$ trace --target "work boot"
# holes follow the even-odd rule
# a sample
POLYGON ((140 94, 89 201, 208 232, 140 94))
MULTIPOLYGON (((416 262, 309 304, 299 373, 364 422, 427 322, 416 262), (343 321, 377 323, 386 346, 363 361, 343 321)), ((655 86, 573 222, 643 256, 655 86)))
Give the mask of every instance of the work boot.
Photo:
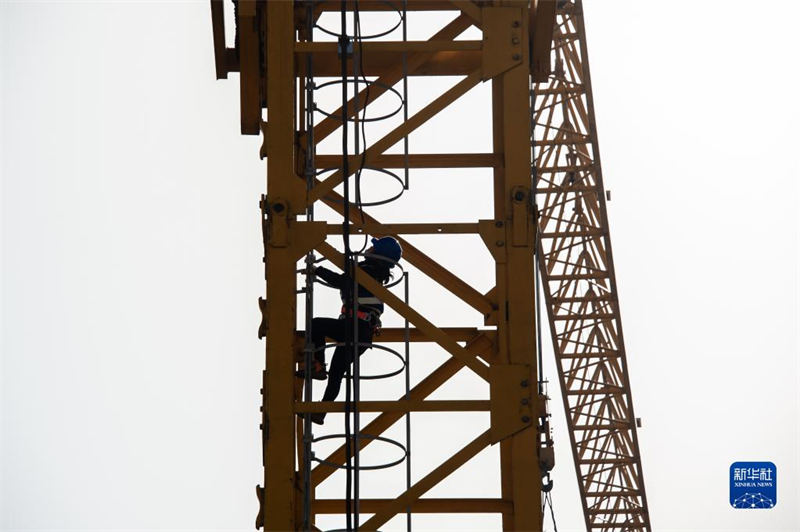
MULTIPOLYGON (((327 380, 327 373, 326 368, 324 364, 316 360, 312 362, 311 378, 315 380, 327 380)), ((300 369, 295 372, 296 376, 300 378, 305 378, 305 369, 300 369)))

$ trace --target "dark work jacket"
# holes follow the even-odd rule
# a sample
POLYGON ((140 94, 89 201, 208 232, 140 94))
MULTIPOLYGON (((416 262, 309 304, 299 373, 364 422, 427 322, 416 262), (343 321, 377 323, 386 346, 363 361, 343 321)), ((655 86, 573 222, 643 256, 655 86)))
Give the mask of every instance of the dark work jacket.
MULTIPOLYGON (((380 316, 384 310, 384 304, 363 286, 358 285, 358 310, 368 312, 380 316)), ((334 272, 323 267, 318 267, 315 272, 317 276, 330 285, 340 290, 340 295, 345 306, 345 294, 344 290, 345 276, 334 272)), ((382 274, 381 269, 374 264, 367 261, 363 261, 357 265, 363 270, 381 284, 381 280, 377 277, 382 274)))

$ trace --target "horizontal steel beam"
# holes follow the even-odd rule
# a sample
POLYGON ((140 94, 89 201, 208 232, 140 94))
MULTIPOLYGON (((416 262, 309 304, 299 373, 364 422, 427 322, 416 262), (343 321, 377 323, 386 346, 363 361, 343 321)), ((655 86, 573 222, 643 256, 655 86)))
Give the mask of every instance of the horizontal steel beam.
MULTIPOLYGON (((419 499, 411 503, 411 513, 511 513, 513 509, 512 502, 503 499, 483 498, 461 498, 457 499, 443 498, 435 499, 419 499)), ((318 499, 313 502, 313 509, 315 514, 342 514, 346 512, 346 501, 339 499, 318 499)), ((360 511, 364 513, 377 513, 384 507, 392 503, 395 499, 366 499, 360 498, 359 503, 360 511)))
MULTIPOLYGON (((358 44, 360 50, 367 54, 385 52, 452 52, 481 50, 483 41, 426 40, 428 41, 368 41, 358 44)), ((308 41, 295 42, 294 50, 298 54, 314 54, 320 52, 334 53, 338 54, 339 43, 335 41, 312 42, 308 41)))
POLYGON ((569 390, 566 394, 571 396, 576 395, 625 395, 627 394, 626 390, 619 388, 597 388, 599 389, 581 390, 569 390))
MULTIPOLYGON (((420 168, 478 168, 483 167, 488 168, 502 165, 502 156, 491 153, 448 153, 446 154, 409 154, 407 158, 401 154, 385 154, 374 156, 371 160, 369 168, 420 168)), ((342 164, 342 155, 321 155, 317 154, 314 158, 316 169, 333 169, 340 168, 342 164)), ((360 167, 362 157, 357 155, 349 157, 349 166, 356 168, 360 167)))
MULTIPOLYGON (((377 0, 348 0, 346 6, 346 10, 353 11, 357 4, 359 11, 398 11, 402 6, 402 2, 397 1, 377 0)), ((457 2, 453 2, 449 0, 407 0, 407 11, 449 11, 458 9, 457 2)), ((336 1, 318 3, 315 8, 323 12, 328 12, 332 11, 337 12, 341 10, 341 2, 336 1)))
MULTIPOLYGON (((428 57, 422 64, 413 69, 409 68, 407 72, 408 76, 416 77, 421 76, 456 76, 467 75, 481 66, 481 52, 476 50, 427 52, 428 57)), ((371 77, 389 75, 396 71, 398 64, 402 64, 403 55, 411 56, 412 52, 408 52, 393 50, 380 50, 364 54, 363 58, 359 63, 359 70, 358 74, 371 77)), ((313 73, 316 78, 337 77, 341 76, 341 62, 336 51, 323 50, 313 53, 313 73)), ((298 77, 305 76, 306 68, 304 61, 298 61, 301 63, 295 74, 298 77)), ((348 62, 348 76, 355 75, 352 62, 348 62)))
MULTIPOLYGON (((430 223, 413 223, 403 224, 399 223, 397 224, 367 224, 361 225, 353 224, 351 234, 389 235, 418 234, 478 234, 478 223, 446 223, 442 224, 430 223)), ((343 233, 343 228, 341 224, 328 224, 326 233, 338 235, 343 233)))
MULTIPOLYGON (((358 410, 363 413, 368 412, 470 412, 489 411, 490 405, 489 400, 397 400, 395 401, 358 401, 358 410)), ((345 402, 307 402, 295 402, 295 412, 345 412, 345 402)))
POLYGON ((595 320, 606 320, 619 318, 615 313, 590 313, 582 314, 579 312, 571 313, 567 315, 556 315, 551 318, 555 321, 563 321, 572 320, 576 321, 595 320))
MULTIPOLYGON (((444 327, 440 329, 445 332, 454 340, 458 342, 468 342, 476 338, 480 335, 485 335, 492 336, 497 332, 491 329, 480 329, 472 327, 444 327)), ((375 344, 392 343, 400 343, 405 342, 406 336, 406 329, 402 327, 390 327, 379 329, 378 333, 373 338, 375 344)), ((421 331, 413 327, 409 327, 408 332, 408 341, 418 343, 430 343, 433 341, 421 331)), ((301 340, 305 337, 305 331, 297 330, 296 337, 301 340)))

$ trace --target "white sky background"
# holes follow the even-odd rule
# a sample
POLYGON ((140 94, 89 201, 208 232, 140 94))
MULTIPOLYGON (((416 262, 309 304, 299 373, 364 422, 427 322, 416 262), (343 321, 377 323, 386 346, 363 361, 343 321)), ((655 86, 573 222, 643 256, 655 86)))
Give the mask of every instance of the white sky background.
MULTIPOLYGON (((257 158, 260 139, 238 134, 238 76, 215 81, 208 2, 0 3, 2 38, 2 469, 0 521, 4 530, 113 529, 251 529, 257 506, 253 486, 261 481, 258 406, 264 344, 256 339, 258 296, 264 291, 257 199, 264 189, 264 163, 257 158)), ((787 0, 757 8, 744 1, 649 2, 585 0, 586 22, 605 185, 613 191, 609 212, 635 407, 644 424, 639 434, 652 521, 656 530, 800 530, 798 480, 798 200, 796 27, 800 4, 787 0), (733 461, 770 460, 778 466, 778 506, 768 511, 733 510, 728 503, 728 468, 733 461)), ((486 173, 421 171, 411 173, 412 191, 399 204, 371 211, 384 221, 468 221, 491 216, 486 173)), ((412 135, 412 150, 437 151, 485 150, 489 84, 483 84, 465 98, 461 108, 412 135)), ((581 529, 583 521, 550 349, 546 350, 557 457, 554 501, 559 530, 581 529)), ((482 419, 434 419, 415 416, 414 465, 416 478, 481 430, 482 419)), ((487 255, 473 240, 427 238, 414 241, 481 290, 492 284, 487 255)), ((411 271, 412 303, 439 325, 478 325, 480 320, 411 271)), ((488 451, 472 469, 458 472, 447 488, 472 495, 493 494, 495 449, 488 451)), ((497 522, 491 518, 466 521, 440 517, 415 520, 420 529, 483 529, 497 522)), ((445 357, 439 350, 414 346, 414 381, 445 357)), ((377 482, 364 475, 366 496, 383 496, 403 478, 398 469, 377 482)), ((457 386, 446 386, 437 397, 456 398, 485 391, 461 374, 457 386)), ((435 96, 430 82, 412 83, 412 110, 435 96)), ((336 314, 336 295, 327 293, 317 302, 321 314, 336 314)), ((365 393, 394 399, 399 387, 367 386, 365 393)), ((411 32, 431 33, 425 18, 411 21, 411 32)))

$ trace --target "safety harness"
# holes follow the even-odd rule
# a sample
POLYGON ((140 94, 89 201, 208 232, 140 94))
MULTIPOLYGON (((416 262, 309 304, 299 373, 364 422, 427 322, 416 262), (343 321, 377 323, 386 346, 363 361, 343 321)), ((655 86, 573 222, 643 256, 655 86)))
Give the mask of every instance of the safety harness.
MULTIPOLYGON (((377 310, 359 310, 356 313, 358 319, 366 321, 372 326, 373 335, 377 336, 379 333, 381 325, 380 316, 381 313, 377 310)), ((366 306, 380 304, 382 305, 382 301, 376 297, 372 296, 373 297, 361 297, 357 298, 358 305, 364 305, 366 306)), ((343 305, 341 309, 339 319, 343 319, 352 316, 352 310, 348 311, 348 309, 343 305)))

